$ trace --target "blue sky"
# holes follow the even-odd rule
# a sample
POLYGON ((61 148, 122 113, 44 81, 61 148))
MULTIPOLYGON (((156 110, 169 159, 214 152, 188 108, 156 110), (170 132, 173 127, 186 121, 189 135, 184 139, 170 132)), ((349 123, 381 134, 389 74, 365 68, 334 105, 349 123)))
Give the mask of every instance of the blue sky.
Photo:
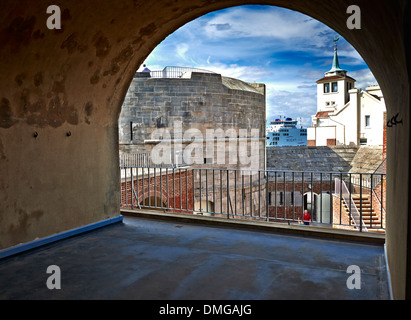
MULTIPOLYGON (((267 87, 267 121, 283 116, 302 119, 303 126, 311 126, 311 115, 316 114, 316 83, 331 67, 333 55, 333 40, 338 34, 327 26, 310 17, 291 10, 270 6, 240 6, 217 11, 203 16, 185 25, 166 38, 147 58, 145 63, 152 70, 160 70, 167 66, 181 66, 201 68, 220 73, 224 76, 237 78, 244 81, 265 83, 267 87)), ((340 65, 349 75, 357 80, 356 88, 364 88, 377 83, 365 62, 353 47, 341 36, 338 46, 340 65)))

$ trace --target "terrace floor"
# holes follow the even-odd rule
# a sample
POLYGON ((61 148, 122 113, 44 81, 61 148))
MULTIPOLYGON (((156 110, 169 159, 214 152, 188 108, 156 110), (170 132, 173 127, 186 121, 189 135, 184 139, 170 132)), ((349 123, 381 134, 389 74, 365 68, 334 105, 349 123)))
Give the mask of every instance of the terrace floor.
POLYGON ((285 299, 346 300, 368 299, 377 300, 389 299, 388 284, 383 245, 278 233, 240 228, 206 225, 176 221, 166 221, 124 216, 123 223, 119 223, 64 240, 15 256, 0 260, 0 300, 34 299, 38 300, 85 299, 216 300, 281 300, 285 299), (49 265, 58 265, 61 271, 61 290, 49 290, 45 283, 50 275, 46 271, 49 265), (361 268, 361 289, 348 289, 346 283, 349 276, 347 269, 352 264, 361 268))

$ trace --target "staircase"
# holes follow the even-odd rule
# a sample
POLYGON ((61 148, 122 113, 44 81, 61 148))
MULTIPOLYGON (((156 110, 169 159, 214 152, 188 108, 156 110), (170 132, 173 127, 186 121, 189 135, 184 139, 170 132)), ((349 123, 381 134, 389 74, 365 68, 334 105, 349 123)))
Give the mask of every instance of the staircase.
MULTIPOLYGON (((375 213, 373 208, 371 208, 371 204, 367 196, 362 195, 362 197, 358 194, 351 194, 352 198, 358 211, 360 212, 360 207, 362 210, 362 219, 368 231, 371 232, 385 233, 385 230, 381 228, 381 217, 375 213)), ((344 201, 344 206, 345 210, 349 215, 349 205, 344 201)), ((354 222, 351 215, 351 223, 354 224, 354 222)))

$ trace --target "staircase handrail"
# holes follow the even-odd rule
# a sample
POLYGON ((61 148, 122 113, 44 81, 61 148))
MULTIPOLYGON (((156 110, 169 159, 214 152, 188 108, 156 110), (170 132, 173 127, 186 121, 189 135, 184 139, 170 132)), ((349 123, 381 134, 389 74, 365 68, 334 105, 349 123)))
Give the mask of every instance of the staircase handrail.
POLYGON ((366 232, 368 231, 363 220, 359 211, 352 197, 351 198, 351 193, 348 189, 344 181, 337 178, 335 178, 335 186, 336 192, 337 194, 341 194, 343 198, 347 205, 350 204, 349 209, 350 207, 350 211, 349 213, 357 229, 358 228, 366 232))

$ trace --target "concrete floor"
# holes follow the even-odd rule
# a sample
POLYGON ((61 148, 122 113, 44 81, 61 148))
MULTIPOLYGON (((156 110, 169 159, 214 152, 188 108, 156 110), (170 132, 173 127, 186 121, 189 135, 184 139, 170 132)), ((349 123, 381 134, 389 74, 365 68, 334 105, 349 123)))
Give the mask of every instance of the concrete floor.
POLYGON ((177 223, 130 217, 125 217, 123 222, 5 259, 0 260, 0 299, 93 299, 222 300, 321 299, 333 300, 342 299, 389 299, 388 285, 383 246, 272 233, 184 223, 177 223), (358 265, 361 270, 361 290, 348 290, 346 283, 349 276, 346 272, 349 265, 358 265), (46 285, 49 276, 46 271, 49 265, 58 265, 61 271, 61 290, 49 290, 46 285))

